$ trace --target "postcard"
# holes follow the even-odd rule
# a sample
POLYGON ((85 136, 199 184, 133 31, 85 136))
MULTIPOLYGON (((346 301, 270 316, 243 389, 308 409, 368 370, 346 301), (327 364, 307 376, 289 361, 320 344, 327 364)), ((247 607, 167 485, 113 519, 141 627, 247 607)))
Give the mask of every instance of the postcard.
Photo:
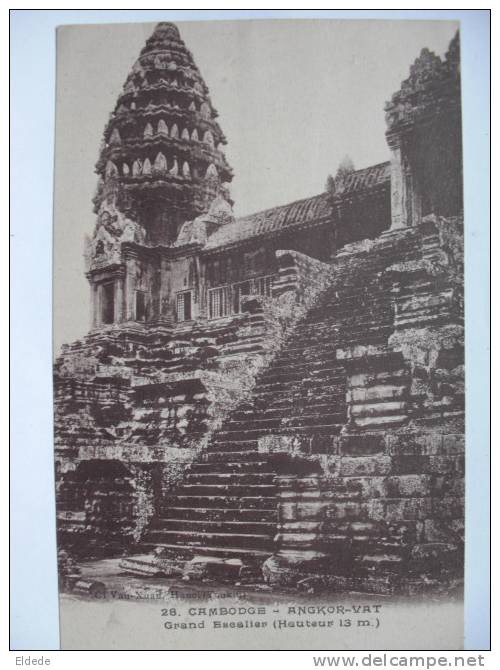
POLYGON ((62 649, 461 649, 463 644, 464 465, 463 187, 459 24, 446 21, 316 20, 296 19, 62 26, 58 29, 54 252, 54 426, 61 637, 62 649))

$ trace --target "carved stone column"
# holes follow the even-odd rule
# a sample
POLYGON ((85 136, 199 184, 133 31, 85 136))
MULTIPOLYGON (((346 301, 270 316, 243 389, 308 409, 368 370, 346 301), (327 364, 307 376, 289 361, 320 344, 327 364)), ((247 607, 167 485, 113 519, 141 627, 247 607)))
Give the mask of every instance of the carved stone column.
POLYGON ((124 307, 123 319, 127 321, 135 321, 135 299, 136 277, 136 260, 137 256, 129 251, 128 250, 125 262, 124 293, 122 300, 124 307))
POLYGON ((91 316, 90 314, 91 326, 92 328, 96 328, 99 324, 99 303, 98 286, 93 282, 90 286, 91 296, 91 316))
POLYGON ((102 326, 102 307, 103 295, 102 297, 103 289, 102 284, 99 284, 95 287, 97 288, 96 295, 96 302, 95 300, 96 308, 96 327, 102 326))
POLYGON ((118 277, 115 281, 114 287, 115 293, 114 315, 114 319, 115 323, 119 323, 123 321, 124 307, 124 277, 118 277))
POLYGON ((415 188, 416 184, 407 151, 403 145, 401 137, 390 137, 389 144, 391 151, 391 231, 415 225, 419 217, 415 188))

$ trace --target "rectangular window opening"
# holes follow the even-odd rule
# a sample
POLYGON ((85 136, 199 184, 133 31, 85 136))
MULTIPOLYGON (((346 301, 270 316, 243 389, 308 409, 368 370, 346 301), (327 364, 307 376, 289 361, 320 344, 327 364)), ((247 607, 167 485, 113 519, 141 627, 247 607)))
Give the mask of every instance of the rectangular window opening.
POLYGON ((231 288, 228 286, 224 286, 208 290, 209 302, 209 318, 211 319, 220 318, 231 314, 231 288))
POLYGON ((107 324, 112 324, 114 321, 114 302, 115 298, 114 293, 114 283, 110 282, 102 285, 101 312, 102 323, 107 324))
POLYGON ((187 321, 192 320, 192 291, 185 291, 177 294, 177 321, 187 321))

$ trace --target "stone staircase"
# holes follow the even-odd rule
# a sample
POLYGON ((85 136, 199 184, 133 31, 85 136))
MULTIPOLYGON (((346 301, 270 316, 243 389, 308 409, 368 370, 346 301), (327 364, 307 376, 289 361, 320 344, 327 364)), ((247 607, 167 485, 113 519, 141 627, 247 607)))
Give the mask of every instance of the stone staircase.
POLYGON ((335 260, 335 277, 289 335, 270 365, 258 376, 251 399, 240 403, 214 434, 205 452, 192 464, 184 481, 173 493, 164 499, 145 536, 143 548, 162 547, 165 555, 185 559, 198 555, 240 559, 244 562, 262 562, 275 551, 274 539, 278 525, 276 475, 281 473, 277 454, 262 449, 263 439, 286 435, 299 438, 310 454, 331 453, 334 441, 347 422, 345 369, 335 356, 337 347, 355 347, 358 343, 384 345, 393 329, 393 315, 390 297, 378 280, 381 272, 392 262, 396 250, 398 259, 412 258, 411 245, 396 248, 390 240, 375 247, 339 255, 335 260))

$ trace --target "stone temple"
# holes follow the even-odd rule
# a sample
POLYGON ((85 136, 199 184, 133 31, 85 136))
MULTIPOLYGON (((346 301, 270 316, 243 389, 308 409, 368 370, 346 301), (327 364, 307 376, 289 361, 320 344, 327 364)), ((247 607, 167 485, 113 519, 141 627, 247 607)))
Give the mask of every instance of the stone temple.
POLYGON ((235 219, 228 188, 233 174, 223 152, 226 141, 205 83, 175 24, 160 22, 141 51, 106 126, 97 165, 96 224, 84 251, 92 301, 91 328, 83 340, 65 346, 55 364, 55 451, 59 547, 77 558, 122 557, 123 570, 145 575, 216 574, 291 586, 312 578, 331 588, 390 593, 453 588, 461 581, 463 562, 464 392, 463 313, 463 221, 459 42, 457 34, 443 60, 425 48, 410 68, 409 75, 385 106, 388 161, 357 170, 345 160, 322 194, 235 219))

